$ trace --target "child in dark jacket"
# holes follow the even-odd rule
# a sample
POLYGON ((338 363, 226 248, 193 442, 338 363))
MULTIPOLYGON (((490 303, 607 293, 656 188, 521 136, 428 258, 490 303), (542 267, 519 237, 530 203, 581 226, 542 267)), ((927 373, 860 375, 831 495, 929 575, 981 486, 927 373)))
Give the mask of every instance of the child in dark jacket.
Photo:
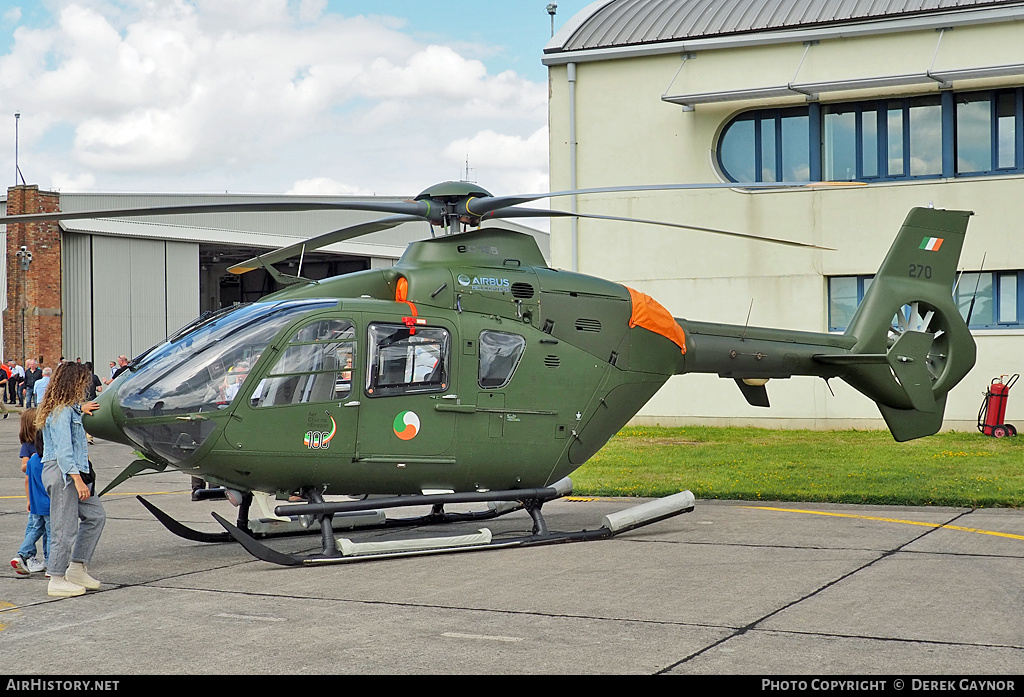
POLYGON ((46 570, 46 562, 37 556, 36 543, 41 537, 43 541, 43 558, 48 558, 50 533, 49 510, 50 502, 41 480, 42 464, 42 434, 35 425, 35 409, 28 409, 22 413, 19 437, 22 444, 20 455, 22 472, 26 475, 26 489, 29 517, 24 540, 16 555, 11 561, 12 568, 20 575, 25 575, 46 570))

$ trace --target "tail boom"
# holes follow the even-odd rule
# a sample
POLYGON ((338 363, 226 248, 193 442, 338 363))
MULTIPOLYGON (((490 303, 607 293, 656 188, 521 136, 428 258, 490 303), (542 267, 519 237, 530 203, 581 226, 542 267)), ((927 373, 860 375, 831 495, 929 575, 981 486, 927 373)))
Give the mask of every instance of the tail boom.
POLYGON ((736 380, 747 401, 754 406, 769 406, 764 381, 803 375, 842 379, 876 402, 895 439, 901 441, 933 434, 940 429, 948 391, 964 378, 975 363, 976 345, 951 295, 970 212, 917 208, 911 210, 844 335, 695 322, 676 318, 687 336, 686 353, 681 372, 705 372, 736 380))

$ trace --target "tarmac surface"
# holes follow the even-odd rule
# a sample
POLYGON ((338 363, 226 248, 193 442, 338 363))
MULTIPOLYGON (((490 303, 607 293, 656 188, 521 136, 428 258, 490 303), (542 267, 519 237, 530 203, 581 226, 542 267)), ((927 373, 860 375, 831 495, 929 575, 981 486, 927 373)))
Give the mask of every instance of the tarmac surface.
MULTIPOLYGON (((155 675, 493 674, 996 675, 1024 674, 1024 510, 697 501, 695 511, 604 541, 388 560, 312 568, 285 568, 256 560, 237 545, 193 543, 170 534, 133 496, 139 493, 191 528, 218 532, 211 510, 233 521, 236 510, 226 501, 191 502, 188 477, 176 471, 134 478, 103 498, 109 520, 89 571, 104 583, 102 589, 77 598, 49 598, 42 573, 19 578, 7 564, 24 537, 26 499, 18 464, 17 414, 0 422, 0 535, 7 556, 0 578, 0 674, 155 675)), ((634 505, 635 499, 555 500, 543 509, 552 530, 595 529, 604 514, 634 505)), ((125 446, 99 441, 89 450, 103 487, 134 457, 125 446)), ((521 512, 472 526, 522 534, 532 527, 528 514, 521 512)), ((271 546, 292 553, 316 550, 318 537, 276 539, 271 546)))

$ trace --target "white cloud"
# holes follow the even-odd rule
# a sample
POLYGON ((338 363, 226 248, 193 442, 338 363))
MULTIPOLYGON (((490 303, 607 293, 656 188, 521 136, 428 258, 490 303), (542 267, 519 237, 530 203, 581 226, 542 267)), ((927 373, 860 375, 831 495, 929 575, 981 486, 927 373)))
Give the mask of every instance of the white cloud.
POLYGON ((327 0, 301 0, 299 5, 298 16, 300 21, 312 23, 319 20, 327 6, 327 0))
POLYGON ((9 23, 13 24, 18 22, 21 18, 22 14, 20 7, 12 7, 6 11, 3 15, 4 20, 9 23))
POLYGON ((210 190, 280 191, 292 186, 352 186, 356 192, 407 193, 449 176, 470 146, 472 159, 496 170, 501 185, 538 180, 538 172, 546 172, 546 136, 536 129, 546 121, 546 87, 509 72, 491 75, 483 64, 447 46, 421 44, 402 31, 400 22, 329 14, 324 0, 169 0, 165 1, 127 0, 111 5, 104 0, 52 0, 61 9, 52 27, 16 29, 11 52, 0 56, 0 114, 18 107, 37 127, 23 132, 23 149, 44 149, 53 126, 73 129, 73 146, 64 169, 91 170, 99 188, 181 189, 167 182, 188 172, 191 188, 205 181, 210 190))
POLYGON ((88 173, 84 173, 79 175, 70 175, 63 172, 54 172, 51 176, 50 189, 58 191, 85 191, 94 190, 96 185, 96 181, 94 176, 88 173))
POLYGON ((284 193, 298 195, 340 195, 373 196, 374 192, 361 187, 345 184, 326 177, 316 177, 295 182, 291 188, 284 193))
POLYGON ((525 137, 501 134, 490 130, 481 131, 472 137, 453 141, 443 152, 447 158, 458 161, 468 154, 474 163, 527 169, 534 168, 547 168, 548 150, 548 131, 546 126, 525 137))
POLYGON ((505 195, 515 193, 536 193, 548 190, 548 131, 546 125, 526 137, 498 133, 489 129, 478 132, 474 136, 453 141, 443 151, 442 156, 449 161, 462 163, 468 159, 470 168, 485 179, 485 187, 492 179, 503 186, 502 190, 492 190, 494 194, 505 195))

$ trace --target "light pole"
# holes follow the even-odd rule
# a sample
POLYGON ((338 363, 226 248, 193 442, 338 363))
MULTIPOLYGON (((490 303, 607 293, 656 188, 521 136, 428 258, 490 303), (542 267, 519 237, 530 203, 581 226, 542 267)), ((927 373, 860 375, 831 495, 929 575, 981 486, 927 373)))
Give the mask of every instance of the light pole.
POLYGON ((22 245, 16 255, 20 263, 21 270, 24 274, 21 286, 21 299, 20 306, 21 318, 22 352, 21 350, 22 362, 26 354, 26 330, 27 292, 28 270, 33 257, 32 252, 28 250, 27 246, 22 245))
POLYGON ((557 9, 557 3, 552 2, 547 5, 546 10, 550 16, 551 22, 551 35, 553 38, 555 31, 555 17, 557 9))
POLYGON ((16 173, 15 182, 15 186, 18 186, 19 177, 23 186, 25 182, 23 175, 21 175, 19 163, 19 130, 20 112, 14 113, 15 119, 15 167, 16 173))

